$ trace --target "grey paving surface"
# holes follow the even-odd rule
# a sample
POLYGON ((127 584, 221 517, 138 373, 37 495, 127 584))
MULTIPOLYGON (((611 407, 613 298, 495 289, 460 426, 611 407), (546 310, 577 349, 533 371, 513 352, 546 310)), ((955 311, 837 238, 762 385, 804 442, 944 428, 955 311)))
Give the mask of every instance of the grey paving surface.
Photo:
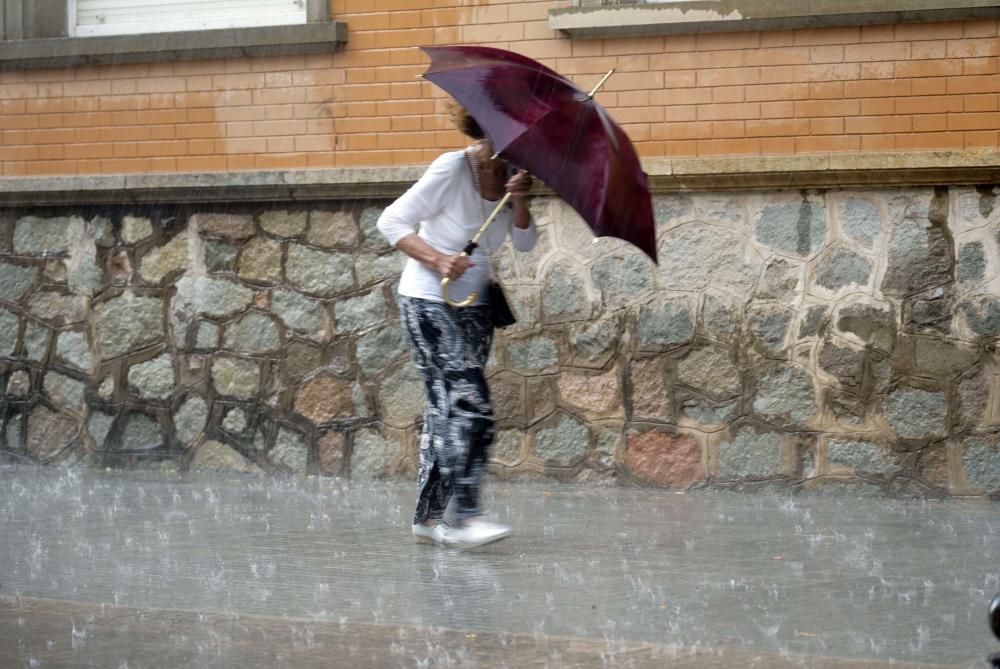
POLYGON ((0 667, 119 667, 264 666, 441 667, 880 666, 887 663, 979 667, 997 644, 986 629, 986 606, 1000 586, 1000 505, 982 501, 934 501, 706 491, 678 494, 652 490, 572 487, 556 484, 489 485, 487 498, 494 517, 516 527, 513 538, 476 552, 464 553, 411 544, 408 529, 412 493, 409 485, 308 480, 186 478, 146 472, 110 473, 87 470, 0 468, 0 667))

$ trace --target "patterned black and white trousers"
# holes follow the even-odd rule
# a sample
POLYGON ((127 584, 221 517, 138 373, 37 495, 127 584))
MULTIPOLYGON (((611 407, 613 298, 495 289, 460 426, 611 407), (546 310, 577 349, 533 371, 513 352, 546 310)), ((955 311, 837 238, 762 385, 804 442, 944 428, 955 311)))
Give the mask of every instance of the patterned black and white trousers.
POLYGON ((487 305, 455 309, 444 303, 399 295, 398 299, 405 335, 426 385, 427 402, 420 442, 420 460, 417 501, 414 522, 442 519, 451 497, 455 495, 455 517, 460 520, 480 514, 480 490, 483 473, 495 434, 495 421, 484 371, 493 338, 493 329, 487 305))

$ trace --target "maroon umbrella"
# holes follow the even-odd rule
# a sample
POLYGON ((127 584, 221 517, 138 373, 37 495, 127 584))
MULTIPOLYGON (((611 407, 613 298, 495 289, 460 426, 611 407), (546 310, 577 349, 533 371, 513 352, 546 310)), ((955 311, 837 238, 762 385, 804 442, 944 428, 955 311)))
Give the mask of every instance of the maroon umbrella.
POLYGON ((630 140, 592 96, 541 63, 513 52, 482 46, 423 47, 432 63, 423 76, 449 93, 470 113, 490 139, 497 154, 543 181, 582 216, 596 236, 613 236, 632 243, 656 262, 655 226, 647 180, 630 140))

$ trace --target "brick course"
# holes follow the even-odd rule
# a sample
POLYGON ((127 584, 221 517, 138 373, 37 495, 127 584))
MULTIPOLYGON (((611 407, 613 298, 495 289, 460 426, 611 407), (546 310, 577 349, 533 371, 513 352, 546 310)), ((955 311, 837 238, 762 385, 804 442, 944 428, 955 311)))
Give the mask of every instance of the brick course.
POLYGON ((999 149, 1000 49, 997 20, 569 41, 547 27, 548 10, 568 6, 568 1, 524 0, 472 6, 458 0, 331 0, 332 16, 349 24, 348 42, 342 53, 6 72, 0 73, 0 174, 5 176, 374 165, 424 163, 462 141, 442 117, 446 96, 432 85, 416 78, 427 63, 417 46, 466 42, 509 48, 539 59, 587 88, 612 66, 618 70, 597 97, 625 127, 643 157, 777 154, 840 151, 888 151, 951 148, 999 149))

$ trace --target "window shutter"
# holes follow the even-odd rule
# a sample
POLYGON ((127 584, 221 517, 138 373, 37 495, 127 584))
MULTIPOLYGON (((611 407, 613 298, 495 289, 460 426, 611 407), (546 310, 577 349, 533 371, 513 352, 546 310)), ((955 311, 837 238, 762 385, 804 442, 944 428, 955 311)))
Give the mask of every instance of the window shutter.
POLYGON ((93 36, 229 28, 274 25, 303 24, 307 22, 307 0, 76 0, 70 4, 75 4, 75 36, 93 36))

